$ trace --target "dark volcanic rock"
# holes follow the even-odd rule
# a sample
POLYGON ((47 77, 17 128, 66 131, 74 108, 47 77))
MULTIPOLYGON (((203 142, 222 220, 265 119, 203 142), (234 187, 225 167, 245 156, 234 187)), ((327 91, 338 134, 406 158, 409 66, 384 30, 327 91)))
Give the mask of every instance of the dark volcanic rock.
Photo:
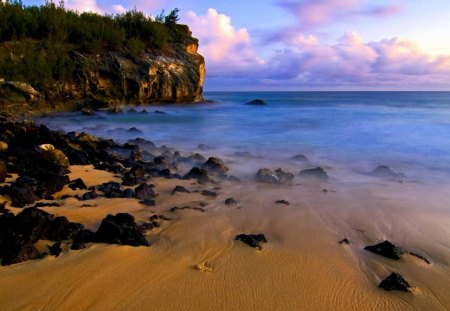
POLYGON ((156 204, 155 200, 151 200, 148 199, 144 200, 138 202, 141 204, 147 206, 155 206, 156 204))
POLYGON ((290 184, 292 181, 294 177, 295 176, 291 173, 283 171, 281 168, 278 169, 273 172, 269 169, 266 168, 262 168, 256 173, 255 178, 256 181, 261 183, 282 184, 290 184))
POLYGON ((279 169, 275 170, 274 172, 277 177, 278 177, 281 184, 287 184, 291 183, 294 177, 295 176, 291 173, 283 171, 280 167, 279 169))
POLYGON ((0 183, 4 183, 6 178, 8 174, 6 163, 4 160, 0 159, 0 183))
POLYGON ((83 180, 81 178, 77 178, 79 179, 74 180, 69 183, 69 188, 71 188, 73 190, 79 189, 83 190, 88 188, 87 187, 83 180))
POLYGON ((262 243, 267 243, 267 241, 264 235, 265 234, 248 235, 244 234, 240 234, 236 236, 235 239, 236 240, 240 241, 254 248, 262 249, 262 243))
POLYGON ((216 174, 225 175, 228 171, 229 169, 224 163, 221 159, 215 157, 211 157, 203 164, 202 168, 207 170, 208 172, 212 174, 216 174))
POLYGON ((377 254, 391 259, 398 260, 399 260, 404 253, 403 249, 397 246, 396 246, 387 240, 383 242, 372 246, 366 246, 364 249, 377 254))
POLYGON ((217 198, 217 193, 213 191, 205 190, 204 190, 200 193, 204 196, 210 197, 213 198, 217 198))
POLYGON ((268 104, 264 101, 260 99, 255 99, 251 101, 246 103, 246 105, 250 105, 259 106, 267 105, 268 104))
POLYGON ((318 167, 314 168, 305 170, 302 170, 299 174, 300 177, 315 179, 321 181, 327 181, 329 178, 328 174, 320 167, 318 167))
POLYGON ((98 186, 98 190, 103 192, 106 197, 109 198, 119 198, 123 197, 123 191, 122 187, 119 183, 115 182, 108 182, 98 186))
POLYGON ((293 160, 301 162, 309 162, 309 160, 305 155, 299 154, 301 155, 295 155, 293 158, 293 160))
POLYGON ((209 180, 208 173, 209 172, 204 169, 198 168, 199 167, 195 167, 191 169, 189 173, 188 173, 182 178, 187 179, 196 179, 199 181, 204 182, 209 180))
POLYGON ((141 165, 137 165, 133 167, 130 170, 124 174, 123 180, 123 184, 127 186, 132 186, 136 185, 145 181, 145 176, 144 178, 145 173, 145 169, 141 165))
POLYGON ((135 191, 134 193, 133 189, 128 188, 123 191, 122 196, 124 198, 134 198, 135 196, 135 191))
POLYGON ((19 177, 6 191, 10 196, 12 201, 11 205, 14 207, 23 207, 27 205, 32 204, 36 201, 40 199, 35 193, 35 191, 37 188, 37 184, 36 180, 26 177, 19 177))
POLYGON ((95 233, 89 230, 85 229, 79 232, 73 239, 73 240, 71 248, 73 250, 78 250, 84 248, 86 243, 94 242, 95 238, 95 233))
POLYGON ((62 252, 61 243, 62 242, 57 242, 50 246, 48 248, 51 256, 59 257, 60 253, 62 252))
POLYGON ((142 183, 142 184, 135 188, 135 196, 137 199, 144 200, 150 200, 157 197, 158 196, 150 185, 146 183, 142 183))
POLYGON ((338 242, 339 244, 343 244, 350 245, 350 241, 346 238, 343 239, 338 242))
POLYGON ((82 196, 81 200, 83 201, 96 199, 98 197, 98 193, 97 195, 96 191, 91 191, 84 193, 82 196))
POLYGON ((412 287, 399 273, 393 272, 393 273, 383 280, 379 285, 379 287, 387 291, 398 290, 408 292, 412 287))
POLYGON ((226 204, 224 205, 238 205, 239 203, 240 202, 233 198, 229 198, 227 199, 226 199, 224 203, 226 204))
POLYGON ((255 177, 256 181, 262 183, 269 183, 276 184, 280 183, 278 176, 277 176, 270 170, 266 168, 261 168, 263 169, 258 170, 255 177))
POLYGON ((400 172, 396 172, 389 167, 385 165, 381 165, 374 169, 371 173, 371 175, 381 178, 386 178, 399 179, 404 178, 407 176, 406 175, 400 172))
POLYGON ((120 213, 115 215, 108 215, 102 222, 98 230, 95 235, 95 240, 100 243, 117 244, 135 246, 148 246, 150 245, 141 231, 138 225, 136 224, 133 216, 129 214, 124 213, 120 213))
POLYGON ((40 240, 45 240, 58 241, 70 239, 84 229, 83 225, 69 222, 65 217, 60 217, 54 218, 54 216, 36 208, 27 208, 17 215, 6 213, 0 216, 0 258, 2 258, 2 265, 8 265, 39 258, 40 254, 33 244, 40 240))
POLYGON ((177 193, 191 193, 191 191, 190 191, 184 187, 182 186, 177 185, 173 190, 172 189, 171 195, 173 195, 177 193))
POLYGON ((278 204, 285 205, 290 205, 290 202, 286 200, 278 200, 274 203, 278 204))

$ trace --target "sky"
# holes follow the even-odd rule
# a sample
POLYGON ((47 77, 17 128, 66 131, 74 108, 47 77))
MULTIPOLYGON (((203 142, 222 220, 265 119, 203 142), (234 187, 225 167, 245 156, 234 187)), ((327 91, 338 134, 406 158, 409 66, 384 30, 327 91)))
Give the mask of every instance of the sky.
MULTIPOLYGON (((200 41, 199 52, 206 58, 206 70, 205 91, 273 91, 360 90, 364 91, 393 90, 450 90, 450 4, 448 0, 226 0, 207 1, 203 0, 136 0, 132 1, 116 0, 65 0, 66 7, 74 10, 104 13, 120 13, 134 7, 154 17, 164 9, 166 13, 175 7, 180 9, 181 22, 189 25, 194 34, 200 41)), ((41 4, 45 1, 23 1, 24 4, 41 4)))

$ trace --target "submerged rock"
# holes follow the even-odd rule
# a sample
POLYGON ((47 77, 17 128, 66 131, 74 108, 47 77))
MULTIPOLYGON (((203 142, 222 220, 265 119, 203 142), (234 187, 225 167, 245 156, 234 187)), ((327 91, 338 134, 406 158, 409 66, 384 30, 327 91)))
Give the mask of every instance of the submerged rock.
POLYGON ((224 163, 221 159, 215 157, 211 157, 203 164, 202 168, 207 170, 209 173, 214 174, 225 175, 228 171, 229 169, 224 163))
POLYGON ((109 214, 102 222, 98 230, 95 234, 95 241, 102 243, 115 244, 135 246, 149 246, 150 244, 142 233, 133 216, 129 214, 125 213, 119 213, 115 215, 109 214))
POLYGON ((387 240, 383 242, 375 245, 370 246, 366 246, 364 249, 377 254, 391 259, 398 260, 399 260, 404 253, 405 253, 403 249, 400 247, 396 246, 387 240))
POLYGON ((300 162, 309 162, 309 160, 305 155, 299 154, 300 155, 295 155, 293 158, 293 160, 300 162))
POLYGON ((310 169, 302 170, 299 174, 300 177, 314 179, 321 181, 327 181, 329 178, 328 174, 326 173, 324 169, 320 167, 310 169))
POLYGON ((236 240, 240 241, 254 248, 262 249, 262 243, 267 243, 267 241, 264 235, 265 234, 246 235, 248 234, 240 234, 236 236, 235 239, 236 240))
POLYGON ((402 291, 409 292, 412 287, 399 273, 393 272, 393 273, 383 280, 379 285, 379 287, 387 291, 398 290, 402 291))
POLYGON ((256 181, 261 183, 282 184, 290 184, 292 181, 294 177, 295 176, 291 173, 283 171, 281 168, 278 169, 273 172, 269 169, 266 168, 262 168, 256 173, 255 178, 256 181))
POLYGON ((384 165, 381 165, 374 169, 371 173, 371 175, 376 177, 383 178, 388 178, 397 179, 404 178, 407 176, 406 175, 400 172, 397 172, 393 170, 388 166, 384 165))
POLYGON ((267 105, 267 103, 261 99, 255 99, 251 101, 246 103, 246 105, 261 106, 267 105))

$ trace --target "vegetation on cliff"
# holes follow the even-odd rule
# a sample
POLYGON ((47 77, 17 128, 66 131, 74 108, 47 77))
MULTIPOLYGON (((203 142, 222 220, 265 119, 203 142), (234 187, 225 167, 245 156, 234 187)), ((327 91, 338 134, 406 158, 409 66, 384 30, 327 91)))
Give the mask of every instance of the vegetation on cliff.
MULTIPOLYGON (((0 3, 0 83, 7 81, 17 81, 28 84, 38 91, 44 93, 51 88, 53 93, 61 92, 54 85, 61 87, 61 81, 75 83, 83 70, 80 58, 72 55, 99 55, 113 52, 121 56, 135 61, 145 52, 157 52, 168 54, 176 52, 192 43, 197 44, 197 40, 193 38, 187 26, 178 24, 178 9, 174 9, 166 17, 163 13, 154 18, 134 9, 123 14, 111 15, 101 15, 94 13, 82 13, 65 9, 63 0, 57 4, 48 0, 44 6, 24 6, 21 1, 9 0, 0 3)), ((7 88, 0 90, 0 98, 7 98, 11 102, 24 100, 16 92, 12 92, 7 88)))

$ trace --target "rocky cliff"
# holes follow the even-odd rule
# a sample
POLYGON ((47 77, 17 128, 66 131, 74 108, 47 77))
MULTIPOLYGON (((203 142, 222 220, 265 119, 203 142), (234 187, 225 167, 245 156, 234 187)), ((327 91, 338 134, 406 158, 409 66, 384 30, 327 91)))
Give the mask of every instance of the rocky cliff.
POLYGON ((191 37, 189 31, 189 36, 185 37, 182 42, 163 49, 155 50, 148 49, 137 57, 133 57, 126 53, 120 52, 106 52, 94 55, 73 51, 69 53, 71 59, 76 65, 71 78, 61 81, 57 81, 54 85, 43 90, 36 89, 32 86, 20 81, 7 81, 0 76, 0 110, 18 113, 34 112, 67 111, 74 110, 86 107, 99 108, 110 108, 125 105, 137 105, 157 103, 187 103, 203 101, 203 83, 205 75, 205 65, 204 58, 197 52, 198 46, 198 40, 191 37))

